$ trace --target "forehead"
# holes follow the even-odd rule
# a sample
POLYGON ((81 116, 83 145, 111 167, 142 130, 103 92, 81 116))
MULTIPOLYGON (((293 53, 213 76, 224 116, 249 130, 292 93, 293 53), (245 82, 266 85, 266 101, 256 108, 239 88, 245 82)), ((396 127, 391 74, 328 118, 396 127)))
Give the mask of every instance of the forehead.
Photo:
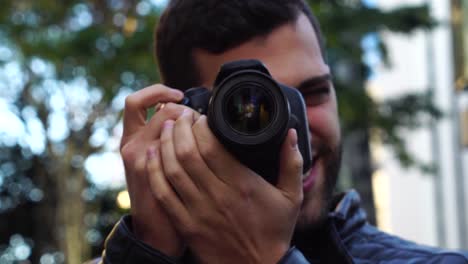
POLYGON ((252 39, 234 48, 220 54, 214 54, 201 50, 195 50, 193 55, 199 72, 202 85, 207 87, 211 87, 222 64, 235 60, 244 59, 257 59, 263 62, 276 80, 287 85, 294 86, 303 80, 311 77, 323 75, 329 73, 329 69, 323 60, 316 34, 310 22, 306 16, 301 14, 295 22, 281 26, 274 30, 269 34, 265 36, 252 39))

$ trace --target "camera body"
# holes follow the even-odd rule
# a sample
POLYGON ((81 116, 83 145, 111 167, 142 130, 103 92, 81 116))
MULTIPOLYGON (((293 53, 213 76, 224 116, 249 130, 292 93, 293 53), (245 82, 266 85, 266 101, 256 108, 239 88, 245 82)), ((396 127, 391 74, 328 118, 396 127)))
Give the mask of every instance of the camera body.
POLYGON ((302 155, 304 163, 303 170, 304 174, 310 168, 312 161, 305 104, 301 94, 297 90, 278 83, 273 79, 265 66, 259 60, 240 60, 224 64, 218 74, 212 92, 203 87, 190 88, 185 92, 185 96, 181 103, 207 116, 209 127, 221 143, 240 161, 272 184, 276 184, 279 170, 279 156, 282 144, 290 128, 296 129, 298 137, 298 147, 302 155))

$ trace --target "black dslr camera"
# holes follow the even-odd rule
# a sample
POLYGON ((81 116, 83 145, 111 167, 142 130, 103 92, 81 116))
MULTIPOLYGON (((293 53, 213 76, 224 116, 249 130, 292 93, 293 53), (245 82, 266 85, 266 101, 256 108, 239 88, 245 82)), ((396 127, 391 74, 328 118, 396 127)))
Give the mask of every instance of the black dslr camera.
POLYGON ((278 174, 280 149, 288 130, 292 127, 296 129, 298 137, 298 146, 304 161, 303 171, 306 172, 311 167, 311 156, 310 141, 304 101, 301 94, 295 89, 280 84, 273 80, 267 69, 259 60, 241 60, 228 63, 222 66, 214 84, 212 92, 205 88, 201 87, 190 88, 185 92, 185 96, 181 103, 194 109, 202 114, 207 114, 209 127, 221 143, 241 162, 271 183, 276 184, 278 174))

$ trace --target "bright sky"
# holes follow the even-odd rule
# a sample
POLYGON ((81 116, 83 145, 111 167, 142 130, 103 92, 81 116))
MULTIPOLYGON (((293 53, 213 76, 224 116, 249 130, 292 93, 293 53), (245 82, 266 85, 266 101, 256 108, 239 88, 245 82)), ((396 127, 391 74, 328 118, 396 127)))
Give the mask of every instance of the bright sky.
POLYGON ((371 7, 375 7, 378 1, 379 0, 362 0, 363 3, 371 7))

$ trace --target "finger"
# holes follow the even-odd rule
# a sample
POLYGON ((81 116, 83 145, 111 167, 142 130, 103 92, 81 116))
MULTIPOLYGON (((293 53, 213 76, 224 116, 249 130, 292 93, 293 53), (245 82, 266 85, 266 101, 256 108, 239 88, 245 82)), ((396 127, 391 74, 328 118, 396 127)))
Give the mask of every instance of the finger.
POLYGON ((174 125, 174 120, 166 120, 163 125, 163 129, 161 135, 161 158, 163 166, 163 171, 167 179, 186 205, 190 205, 191 203, 199 193, 197 188, 189 176, 180 164, 175 153, 173 137, 174 125))
POLYGON ((185 171, 189 172, 191 178, 200 190, 202 187, 204 191, 214 190, 219 190, 218 185, 220 182, 207 165, 201 156, 192 130, 192 126, 195 122, 193 111, 188 110, 183 112, 183 113, 177 120, 174 127, 174 146, 177 157, 185 171))
POLYGON ((230 184, 242 182, 246 184, 251 182, 253 172, 248 169, 232 156, 218 140, 211 131, 208 125, 206 116, 202 115, 195 123, 193 126, 194 135, 200 152, 203 159, 213 173, 215 175, 224 182, 230 184), (246 173, 237 174, 232 178, 228 171, 242 171, 246 173))
POLYGON ((163 123, 167 120, 177 120, 182 114, 185 109, 191 109, 187 107, 179 104, 171 103, 167 103, 161 110, 154 114, 147 124, 144 132, 142 136, 145 139, 151 140, 155 139, 159 139, 161 132, 163 123))
POLYGON ((281 190, 285 193, 292 197, 302 197, 302 172, 303 160, 297 145, 297 133, 295 129, 290 129, 284 142, 282 146, 280 157, 280 167, 278 179, 277 188, 281 190))
POLYGON ((187 210, 182 202, 172 188, 170 184, 167 180, 164 175, 161 161, 161 157, 159 147, 153 147, 148 148, 147 155, 147 171, 151 192, 153 196, 158 202, 172 220, 176 222, 177 225, 186 225, 190 219, 189 214, 187 210))
POLYGON ((129 136, 137 131, 146 124, 146 116, 148 108, 155 105, 160 102, 175 102, 180 101, 183 97, 183 92, 169 88, 163 85, 157 84, 138 91, 128 96, 125 101, 125 105, 123 123, 124 124, 123 131, 123 137, 129 136))

